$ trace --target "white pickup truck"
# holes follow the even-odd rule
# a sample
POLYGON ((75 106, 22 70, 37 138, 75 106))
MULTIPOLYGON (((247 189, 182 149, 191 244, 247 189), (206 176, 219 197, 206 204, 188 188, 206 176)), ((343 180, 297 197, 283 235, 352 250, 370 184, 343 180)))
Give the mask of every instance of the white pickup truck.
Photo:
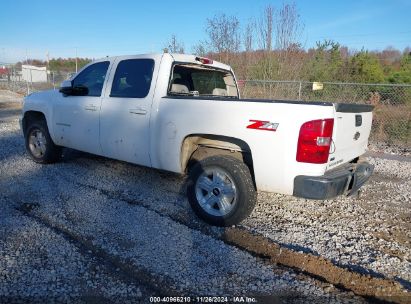
POLYGON ((372 105, 271 100, 241 99, 233 71, 229 66, 206 58, 187 55, 163 53, 165 54, 125 56, 106 58, 90 63, 69 80, 63 82, 60 89, 31 94, 25 98, 21 122, 27 150, 32 159, 39 163, 52 163, 62 156, 62 146, 136 164, 188 175, 187 193, 190 204, 197 215, 210 224, 224 226, 238 223, 250 214, 255 206, 257 190, 273 192, 320 200, 356 193, 373 172, 373 166, 359 159, 366 150, 372 122, 372 105))

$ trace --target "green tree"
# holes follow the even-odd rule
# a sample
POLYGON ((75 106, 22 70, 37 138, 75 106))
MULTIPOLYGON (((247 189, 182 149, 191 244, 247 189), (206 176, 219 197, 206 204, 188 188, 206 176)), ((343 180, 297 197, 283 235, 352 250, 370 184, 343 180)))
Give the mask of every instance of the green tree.
POLYGON ((341 47, 339 43, 330 40, 326 40, 322 42, 317 42, 317 47, 313 52, 313 56, 307 61, 306 66, 305 73, 310 81, 344 81, 346 76, 344 72, 344 59, 341 53, 341 47))
POLYGON ((270 53, 269 56, 263 56, 255 65, 251 67, 250 71, 250 75, 249 75, 251 79, 274 80, 282 80, 282 75, 278 75, 279 66, 278 57, 273 54, 275 53, 270 53))
POLYGON ((357 53, 351 57, 350 64, 350 73, 352 81, 363 83, 380 83, 384 82, 384 74, 383 69, 376 55, 373 54, 363 50, 357 53))
MULTIPOLYGON (((56 58, 54 58, 49 61, 49 68, 52 72, 53 71, 72 72, 75 71, 75 62, 76 62, 75 58, 66 58, 68 59, 61 58, 54 59, 56 58)), ((77 58, 78 68, 79 69, 80 69, 91 61, 91 59, 85 58, 77 58)))
POLYGON ((388 80, 391 83, 401 83, 410 84, 411 82, 411 53, 404 53, 404 54, 401 60, 400 70, 398 71, 393 72, 389 75, 388 80))

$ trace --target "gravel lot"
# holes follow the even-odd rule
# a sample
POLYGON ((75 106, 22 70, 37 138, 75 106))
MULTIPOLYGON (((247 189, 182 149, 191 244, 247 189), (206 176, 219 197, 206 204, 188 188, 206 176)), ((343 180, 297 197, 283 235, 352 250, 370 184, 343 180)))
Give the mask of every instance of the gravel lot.
POLYGON ((375 173, 370 182, 364 186, 359 199, 349 198, 342 198, 321 202, 301 199, 268 193, 261 193, 259 197, 259 203, 252 216, 243 223, 248 228, 256 231, 288 247, 321 255, 337 263, 358 271, 379 275, 398 280, 409 288, 411 287, 411 162, 403 162, 370 158, 370 162, 376 166, 375 173))
MULTIPOLYGON (((361 298, 291 269, 274 265, 263 259, 213 237, 223 232, 222 228, 211 228, 199 222, 190 209, 184 194, 184 179, 178 176, 66 149, 63 161, 57 164, 44 166, 33 163, 25 153, 23 140, 16 118, 6 113, 0 120, 0 248, 0 300, 20 297, 40 300, 51 296, 63 301, 85 301, 92 299, 121 302, 127 299, 148 302, 149 295, 194 295, 229 296, 246 295, 281 296, 294 295, 304 303, 310 297, 327 302, 363 302, 361 298)), ((298 199, 288 196, 260 192, 257 208, 241 227, 264 236, 286 248, 325 257, 337 265, 348 268, 356 272, 396 280, 406 289, 411 290, 411 162, 369 158, 377 166, 372 180, 365 186, 359 199, 343 198, 321 202, 298 199)))

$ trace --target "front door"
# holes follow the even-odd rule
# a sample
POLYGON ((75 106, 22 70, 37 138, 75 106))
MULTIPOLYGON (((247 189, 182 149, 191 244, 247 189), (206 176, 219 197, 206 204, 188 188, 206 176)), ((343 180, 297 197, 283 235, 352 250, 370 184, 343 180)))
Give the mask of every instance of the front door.
POLYGON ((110 61, 104 61, 92 64, 87 67, 78 74, 72 81, 73 87, 77 87, 82 86, 87 88, 88 93, 84 96, 64 96, 61 92, 59 97, 55 101, 53 117, 54 117, 54 131, 56 144, 86 152, 97 154, 101 154, 101 149, 99 141, 99 120, 102 97, 101 97, 110 61))
POLYGON ((149 129, 150 111, 154 90, 152 82, 155 63, 153 59, 131 57, 129 58, 124 58, 116 62, 113 67, 114 76, 111 86, 109 85, 102 103, 100 121, 100 141, 104 156, 146 166, 151 166, 149 154, 149 129))

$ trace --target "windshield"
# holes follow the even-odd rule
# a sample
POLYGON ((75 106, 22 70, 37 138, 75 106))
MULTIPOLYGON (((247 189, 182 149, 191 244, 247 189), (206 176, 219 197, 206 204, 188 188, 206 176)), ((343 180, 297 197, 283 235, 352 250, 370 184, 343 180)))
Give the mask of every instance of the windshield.
POLYGON ((172 95, 206 96, 221 97, 227 97, 238 98, 238 92, 232 72, 228 71, 206 67, 199 65, 194 65, 182 64, 180 65, 174 65, 172 77, 169 88, 169 94, 172 95))

